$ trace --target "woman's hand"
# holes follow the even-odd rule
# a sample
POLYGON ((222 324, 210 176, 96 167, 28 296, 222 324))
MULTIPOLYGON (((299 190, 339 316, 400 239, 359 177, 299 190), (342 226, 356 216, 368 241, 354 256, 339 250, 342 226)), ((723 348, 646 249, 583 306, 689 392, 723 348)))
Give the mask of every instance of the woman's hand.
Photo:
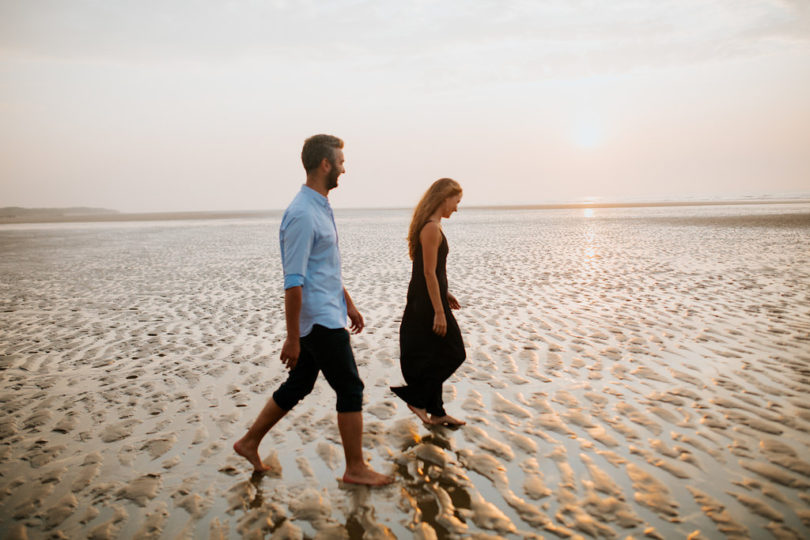
POLYGON ((444 312, 437 312, 434 316, 433 328, 433 332, 438 335, 442 337, 446 335, 447 329, 447 325, 446 318, 444 312))
POLYGON ((454 295, 453 295, 449 292, 448 291, 447 296, 448 304, 451 309, 456 310, 460 309, 461 308, 460 304, 454 295))

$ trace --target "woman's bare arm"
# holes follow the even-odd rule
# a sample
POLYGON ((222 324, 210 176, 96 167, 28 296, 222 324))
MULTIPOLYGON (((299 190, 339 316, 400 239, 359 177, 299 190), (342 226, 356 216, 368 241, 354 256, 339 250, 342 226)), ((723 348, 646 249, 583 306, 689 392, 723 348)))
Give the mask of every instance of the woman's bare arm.
POLYGON ((443 305, 441 299, 439 285, 435 270, 438 256, 438 250, 441 243, 441 230, 437 223, 432 222, 428 222, 422 229, 420 233, 420 239, 423 257, 423 270, 426 281, 428 293, 434 310, 434 318, 433 331, 440 336, 445 336, 447 328, 443 305))

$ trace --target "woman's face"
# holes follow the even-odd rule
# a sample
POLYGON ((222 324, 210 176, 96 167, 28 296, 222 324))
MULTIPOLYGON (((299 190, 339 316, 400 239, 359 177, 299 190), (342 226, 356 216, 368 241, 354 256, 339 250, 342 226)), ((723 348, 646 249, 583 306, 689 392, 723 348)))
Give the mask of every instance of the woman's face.
POLYGON ((443 204, 442 218, 449 218, 452 214, 458 210, 458 205, 460 202, 462 197, 461 194, 457 194, 446 199, 443 204))

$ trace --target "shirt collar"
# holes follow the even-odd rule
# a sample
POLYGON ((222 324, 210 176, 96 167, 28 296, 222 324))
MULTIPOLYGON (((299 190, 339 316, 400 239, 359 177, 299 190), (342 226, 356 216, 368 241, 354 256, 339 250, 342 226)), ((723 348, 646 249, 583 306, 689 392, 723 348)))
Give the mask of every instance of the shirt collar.
POLYGON ((329 203, 328 198, 322 195, 308 186, 304 184, 301 188, 301 192, 310 199, 315 201, 319 203, 323 206, 328 208, 330 207, 329 203))

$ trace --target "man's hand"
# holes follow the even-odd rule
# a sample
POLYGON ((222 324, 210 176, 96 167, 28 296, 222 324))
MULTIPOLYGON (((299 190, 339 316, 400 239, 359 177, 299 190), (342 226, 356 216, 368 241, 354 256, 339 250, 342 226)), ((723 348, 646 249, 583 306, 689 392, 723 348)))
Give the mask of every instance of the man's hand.
POLYGON ((297 363, 300 352, 300 341, 297 339, 290 339, 288 336, 282 347, 280 358, 288 370, 293 369, 297 363))
POLYGON ((450 308, 454 310, 457 310, 461 308, 460 304, 454 295, 449 292, 447 294, 448 303, 450 308))
POLYGON ((353 304, 347 307, 347 313, 350 320, 350 329, 353 334, 361 333, 364 328, 364 320, 362 316, 353 304))

